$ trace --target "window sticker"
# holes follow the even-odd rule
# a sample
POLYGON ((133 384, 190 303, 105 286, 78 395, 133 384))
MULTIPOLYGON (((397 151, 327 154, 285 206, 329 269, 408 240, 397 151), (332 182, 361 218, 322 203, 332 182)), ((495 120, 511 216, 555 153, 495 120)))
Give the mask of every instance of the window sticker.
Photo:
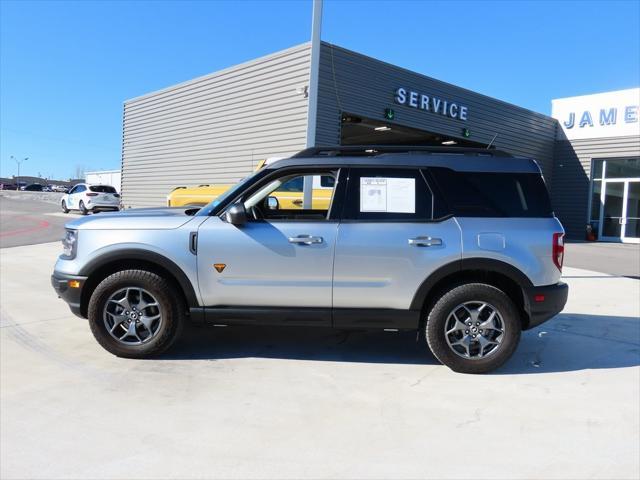
POLYGON ((410 178, 360 177, 360 212, 414 213, 415 213, 415 178, 410 178))

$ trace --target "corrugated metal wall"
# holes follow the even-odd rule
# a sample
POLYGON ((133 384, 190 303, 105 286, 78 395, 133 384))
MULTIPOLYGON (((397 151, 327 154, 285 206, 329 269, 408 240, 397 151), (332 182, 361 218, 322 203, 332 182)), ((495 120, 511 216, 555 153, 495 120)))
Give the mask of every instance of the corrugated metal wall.
POLYGON ((164 205, 166 195, 176 186, 209 183, 234 183, 250 173, 258 161, 267 157, 288 155, 305 148, 308 100, 297 89, 308 84, 310 56, 310 44, 304 44, 125 102, 123 126, 122 183, 123 200, 126 207, 138 207, 164 205))
POLYGON ((553 205, 557 215, 562 222, 569 236, 580 238, 584 238, 587 222, 591 168, 591 159, 635 157, 640 156, 640 137, 622 137, 618 138, 604 138, 566 141, 566 139, 558 140, 556 144, 552 192, 553 205))
POLYGON ((383 121, 384 108, 394 108, 396 114, 393 123, 461 138, 463 126, 471 130, 470 140, 488 144, 497 132, 497 137, 494 143, 497 147, 515 154, 532 157, 539 161, 547 180, 551 181, 556 121, 550 117, 473 92, 408 70, 323 42, 320 61, 319 101, 316 143, 328 145, 340 143, 340 112, 345 112, 383 121), (394 92, 400 86, 468 106, 468 118, 466 122, 394 103, 394 92))

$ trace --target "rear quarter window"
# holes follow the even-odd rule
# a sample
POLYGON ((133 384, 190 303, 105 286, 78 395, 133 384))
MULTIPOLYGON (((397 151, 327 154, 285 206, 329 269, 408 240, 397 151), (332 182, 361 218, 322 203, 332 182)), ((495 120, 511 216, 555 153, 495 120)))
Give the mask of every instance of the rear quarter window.
POLYGON ((445 168, 430 168, 429 170, 450 212, 457 216, 476 217, 551 217, 553 214, 546 185, 541 175, 534 173, 460 172, 445 168))

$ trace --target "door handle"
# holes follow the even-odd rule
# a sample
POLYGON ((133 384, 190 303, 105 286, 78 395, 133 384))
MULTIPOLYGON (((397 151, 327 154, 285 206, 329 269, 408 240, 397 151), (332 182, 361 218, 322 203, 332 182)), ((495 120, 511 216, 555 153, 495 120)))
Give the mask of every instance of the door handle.
POLYGON ((297 244, 302 244, 306 245, 319 244, 323 243, 323 238, 315 236, 307 235, 299 235, 295 237, 289 237, 288 240, 290 243, 297 244))
POLYGON ((297 206, 302 206, 303 204, 303 200, 301 199, 294 199, 296 200, 292 200, 292 204, 296 205, 297 206))
POLYGON ((429 236, 419 236, 414 238, 410 238, 408 241, 409 245, 424 247, 439 246, 443 245, 442 239, 438 238, 434 238, 429 236))

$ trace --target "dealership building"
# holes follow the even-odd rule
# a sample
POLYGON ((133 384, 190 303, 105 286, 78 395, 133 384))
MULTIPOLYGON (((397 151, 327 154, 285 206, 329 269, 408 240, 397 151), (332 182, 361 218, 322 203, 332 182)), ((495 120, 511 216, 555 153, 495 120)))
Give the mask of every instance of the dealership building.
POLYGON ((236 182, 251 172, 260 160, 290 155, 310 145, 447 145, 496 148, 538 160, 552 196, 554 208, 570 236, 584 238, 587 224, 604 240, 637 242, 640 235, 640 88, 552 101, 552 116, 540 114, 322 41, 319 45, 317 62, 313 62, 311 42, 126 101, 124 105, 122 163, 122 194, 125 207, 141 207, 165 204, 166 195, 177 186, 236 182))

